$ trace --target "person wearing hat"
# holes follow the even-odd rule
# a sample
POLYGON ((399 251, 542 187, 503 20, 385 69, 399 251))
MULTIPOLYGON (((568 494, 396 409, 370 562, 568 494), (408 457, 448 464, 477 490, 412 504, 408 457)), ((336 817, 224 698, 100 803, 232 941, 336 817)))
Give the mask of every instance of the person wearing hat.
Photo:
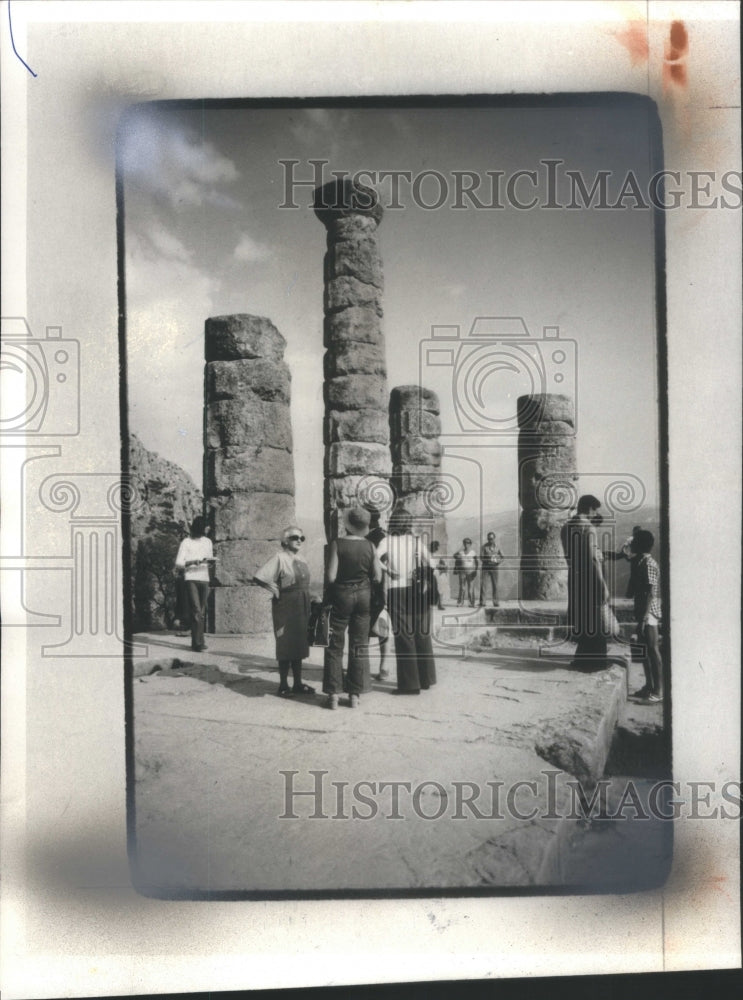
POLYGON ((328 548, 326 576, 326 594, 332 601, 329 641, 325 651, 323 689, 328 696, 328 707, 336 710, 343 687, 343 659, 346 631, 349 635, 347 682, 351 708, 358 707, 360 694, 371 690, 370 662, 368 653, 372 582, 381 583, 383 572, 374 544, 365 537, 369 530, 370 516, 368 511, 360 507, 354 507, 347 511, 345 518, 347 536, 332 541, 328 548))
POLYGON ((309 655, 307 632, 310 612, 310 573, 306 561, 298 554, 306 537, 298 526, 291 526, 282 531, 281 550, 268 560, 255 574, 254 581, 273 594, 272 614, 280 681, 278 695, 284 697, 295 695, 315 695, 315 689, 302 682, 302 660, 309 655), (288 679, 290 670, 293 678, 293 687, 289 688, 288 679))

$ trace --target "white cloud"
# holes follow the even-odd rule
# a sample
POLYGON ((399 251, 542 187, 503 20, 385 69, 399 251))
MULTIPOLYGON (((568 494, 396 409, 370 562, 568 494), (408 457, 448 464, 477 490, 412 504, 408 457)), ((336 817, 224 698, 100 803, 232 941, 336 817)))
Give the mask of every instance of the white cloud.
POLYGON ((160 222, 156 222, 147 227, 144 236, 159 255, 164 258, 179 261, 188 261, 192 254, 179 239, 171 233, 160 222))
POLYGON ((237 180, 239 173, 233 162, 218 151, 212 143, 203 141, 195 130, 185 128, 163 117, 149 111, 129 117, 122 134, 120 164, 126 181, 165 197, 175 207, 208 203, 225 208, 239 208, 241 204, 221 188, 237 180))
POLYGON ((273 256, 273 250, 266 245, 261 243, 246 233, 244 232, 234 251, 234 258, 239 261, 253 263, 267 260, 273 256))

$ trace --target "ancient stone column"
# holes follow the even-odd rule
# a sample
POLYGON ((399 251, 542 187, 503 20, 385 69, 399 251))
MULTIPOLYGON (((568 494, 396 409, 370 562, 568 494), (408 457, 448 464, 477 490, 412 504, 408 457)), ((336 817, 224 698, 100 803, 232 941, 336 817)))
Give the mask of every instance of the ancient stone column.
POLYGON ((216 632, 251 633, 271 631, 270 601, 265 590, 252 584, 253 573, 279 548, 281 531, 295 521, 294 479, 290 414, 290 372, 283 358, 285 339, 267 318, 238 314, 207 319, 205 330, 205 503, 217 560, 213 626, 216 632))
POLYGON ((574 403, 568 396, 557 394, 537 394, 519 397, 517 402, 519 475, 519 499, 521 507, 520 530, 521 553, 520 598, 528 600, 550 600, 565 598, 567 591, 567 569, 560 537, 561 529, 575 503, 577 478, 576 463, 574 403))
POLYGON ((385 346, 381 325, 383 277, 376 232, 383 211, 375 191, 344 178, 315 189, 314 211, 327 230, 327 250, 324 263, 324 313, 325 474, 324 503, 326 537, 330 540, 344 534, 342 511, 360 502, 360 486, 375 476, 387 481, 390 473, 385 346))
POLYGON ((394 388, 390 395, 389 410, 390 444, 392 463, 392 483, 399 507, 412 515, 419 531, 425 530, 431 540, 438 540, 446 552, 446 529, 444 517, 437 510, 437 495, 441 485, 441 446, 439 440, 441 428, 439 399, 435 392, 417 385, 406 385, 394 388))

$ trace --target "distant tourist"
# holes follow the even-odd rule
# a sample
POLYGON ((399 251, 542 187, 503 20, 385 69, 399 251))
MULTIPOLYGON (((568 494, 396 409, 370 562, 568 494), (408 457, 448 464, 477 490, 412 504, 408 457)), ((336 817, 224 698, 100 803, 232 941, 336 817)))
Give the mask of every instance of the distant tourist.
POLYGON ((568 624, 573 638, 576 642, 575 665, 582 669, 589 670, 605 668, 608 642, 608 623, 612 617, 608 615, 609 590, 605 581, 602 566, 602 557, 598 547, 596 529, 592 521, 600 506, 600 501, 592 495, 584 495, 579 498, 576 514, 563 526, 561 536, 565 557, 568 564, 568 624))
MULTIPOLYGON (((372 582, 371 613, 370 628, 373 628, 380 614, 386 611, 386 590, 383 578, 380 582, 372 582)), ((380 512, 373 509, 370 513, 370 529, 366 536, 378 550, 380 542, 387 536, 387 532, 381 523, 382 517, 380 512)), ((378 679, 385 680, 390 676, 389 663, 389 636, 377 635, 378 641, 379 665, 378 679)))
POLYGON ((347 536, 330 542, 325 580, 327 597, 332 598, 329 643, 325 651, 323 690, 328 696, 328 707, 336 710, 343 687, 343 657, 346 634, 348 629, 348 654, 347 685, 352 709, 358 707, 360 694, 371 690, 369 654, 369 636, 372 583, 382 582, 382 569, 375 545, 365 537, 370 526, 370 513, 359 507, 347 510, 345 517, 347 536))
POLYGON ((191 639, 191 650, 199 652, 206 650, 204 639, 204 626, 210 580, 209 567, 215 563, 212 542, 206 535, 206 523, 204 517, 198 516, 192 522, 189 536, 182 541, 179 547, 175 563, 176 571, 183 575, 190 615, 191 639))
POLYGON ((310 612, 310 572, 306 562, 298 553, 305 540, 303 532, 296 526, 290 526, 283 531, 280 550, 255 573, 254 581, 272 593, 272 615, 280 682, 278 692, 279 696, 314 695, 315 689, 302 682, 302 660, 309 655, 307 632, 310 612), (288 679, 291 670, 294 685, 289 688, 288 679))
POLYGON ((645 685, 633 695, 651 702, 661 702, 663 697, 662 682, 662 662, 659 646, 659 626, 661 618, 661 605, 659 593, 660 574, 658 564, 650 554, 654 545, 654 536, 649 530, 639 530, 632 539, 632 553, 637 559, 634 575, 634 611, 637 622, 638 640, 644 644, 643 667, 645 675, 645 685))
POLYGON ((479 603, 482 608, 485 604, 486 584, 489 585, 493 607, 499 607, 498 594, 498 585, 499 565, 504 557, 494 532, 488 532, 486 543, 481 547, 481 556, 480 571, 481 575, 480 588, 480 599, 479 603))
POLYGON ((475 607, 475 583, 478 567, 478 559, 470 538, 464 538, 462 548, 454 554, 454 574, 459 578, 459 589, 457 605, 462 607, 466 599, 471 606, 475 607))
POLYGON ((437 604, 439 610, 444 610, 446 602, 450 601, 450 591, 448 569, 446 562, 443 556, 439 556, 440 544, 437 540, 432 540, 430 547, 431 558, 434 565, 434 573, 437 586, 438 597, 437 604))
POLYGON ((387 601, 394 634, 397 665, 397 689, 394 693, 401 695, 417 695, 437 682, 430 630, 430 607, 427 601, 421 600, 420 591, 415 578, 417 566, 430 567, 430 556, 423 541, 412 536, 412 516, 405 512, 396 512, 390 520, 388 537, 379 544, 379 557, 386 570, 387 601))

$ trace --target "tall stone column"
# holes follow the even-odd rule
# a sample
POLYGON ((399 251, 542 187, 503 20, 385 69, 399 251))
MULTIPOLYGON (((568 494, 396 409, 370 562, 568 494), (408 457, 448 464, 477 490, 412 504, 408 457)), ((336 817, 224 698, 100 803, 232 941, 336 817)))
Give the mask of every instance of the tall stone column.
POLYGON ((527 600, 551 600, 564 598, 567 592, 567 569, 561 542, 561 530, 575 501, 577 484, 574 405, 570 397, 558 394, 539 394, 519 397, 517 402, 519 475, 519 499, 521 507, 520 530, 521 554, 520 597, 527 600))
POLYGON ((442 450, 439 440, 441 428, 439 399, 435 392, 417 385, 407 385, 394 388, 390 395, 389 409, 390 443, 392 462, 392 483, 399 505, 413 516, 420 530, 426 524, 431 540, 438 540, 446 552, 446 527, 444 518, 436 513, 436 490, 441 481, 440 472, 442 450))
POLYGON ((285 340, 269 319, 240 314, 207 319, 205 329, 205 469, 204 496, 217 559, 213 625, 215 632, 254 633, 272 630, 270 603, 265 590, 251 583, 256 570, 278 549, 282 530, 296 520, 290 413, 290 372, 283 358, 285 340))
POLYGON ((325 528, 328 541, 344 533, 342 511, 359 503, 359 486, 373 476, 388 481, 391 469, 388 440, 387 393, 385 346, 381 325, 383 278, 376 233, 383 211, 375 191, 344 178, 315 189, 314 211, 327 230, 327 250, 324 262, 324 311, 325 477, 324 496, 325 528))

